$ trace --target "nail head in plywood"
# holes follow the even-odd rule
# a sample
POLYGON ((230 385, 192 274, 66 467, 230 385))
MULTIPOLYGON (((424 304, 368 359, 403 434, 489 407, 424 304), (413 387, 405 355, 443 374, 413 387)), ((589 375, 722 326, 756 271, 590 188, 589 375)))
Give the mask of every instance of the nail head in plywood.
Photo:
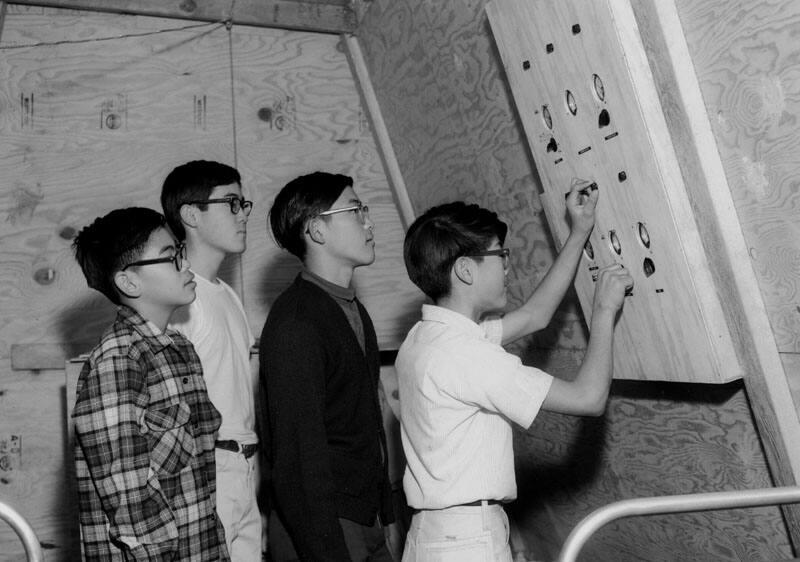
POLYGON ((683 181, 632 10, 626 0, 609 0, 586 3, 575 0, 563 2, 496 0, 486 8, 544 189, 542 200, 554 236, 561 244, 569 234, 563 192, 575 177, 597 182, 601 190, 593 236, 594 260, 582 259, 575 285, 586 317, 591 318, 594 287, 592 267, 618 263, 625 265, 634 277, 636 288, 627 300, 615 332, 614 370, 616 378, 693 382, 725 382, 742 376, 683 181), (545 104, 552 108, 553 131, 558 131, 559 165, 552 159, 551 132, 534 113, 545 104), (535 59, 529 72, 522 72, 520 63, 542 43, 553 47, 535 59), (637 224, 646 223, 650 247, 643 246, 637 224), (573 24, 580 20, 580 33, 573 33, 573 24))

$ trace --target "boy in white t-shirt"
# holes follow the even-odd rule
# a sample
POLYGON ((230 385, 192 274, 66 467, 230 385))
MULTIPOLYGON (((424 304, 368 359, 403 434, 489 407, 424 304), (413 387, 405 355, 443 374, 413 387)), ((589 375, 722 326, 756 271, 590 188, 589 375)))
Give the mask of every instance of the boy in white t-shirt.
POLYGON ((506 306, 506 280, 510 250, 502 247, 508 228, 492 211, 458 202, 432 208, 417 219, 408 230, 403 250, 409 276, 436 304, 423 306, 421 321, 412 328, 401 347, 396 360, 401 412, 401 435, 407 463, 403 486, 410 506, 415 509, 402 560, 422 561, 512 560, 508 539, 508 522, 501 504, 516 499, 511 421, 527 429, 541 409, 576 415, 602 415, 611 382, 613 327, 627 287, 632 287, 632 278, 622 266, 614 265, 599 270, 591 323, 591 335, 584 361, 573 381, 561 380, 521 363, 520 358, 505 351, 500 345, 546 327, 573 279, 582 250, 593 227, 598 192, 578 180, 567 196, 567 208, 571 221, 571 233, 551 268, 525 305, 496 319, 506 306))
POLYGON ((165 179, 160 200, 170 227, 179 240, 184 240, 196 283, 197 300, 173 314, 170 326, 184 334, 193 344, 200 358, 210 399, 223 417, 216 443, 217 511, 225 529, 226 541, 232 560, 249 562, 262 560, 262 523, 257 501, 257 456, 258 447, 254 394, 256 379, 250 361, 250 350, 255 341, 240 299, 230 286, 218 278, 220 266, 227 255, 242 253, 246 247, 246 225, 253 203, 243 198, 240 175, 236 169, 221 163, 208 161, 193 161, 175 168, 165 179))

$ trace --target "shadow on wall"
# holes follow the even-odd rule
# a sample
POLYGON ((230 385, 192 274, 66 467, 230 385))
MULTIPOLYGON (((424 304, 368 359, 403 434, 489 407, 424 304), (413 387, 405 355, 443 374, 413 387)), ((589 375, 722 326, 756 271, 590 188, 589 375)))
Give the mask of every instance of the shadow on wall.
MULTIPOLYGON (((570 531, 586 514, 609 503, 628 498, 769 487, 773 485, 741 381, 720 385, 626 381, 614 381, 605 415, 597 418, 585 418, 542 412, 527 431, 517 430, 514 438, 519 499, 506 507, 511 519, 515 522, 519 548, 526 560, 553 560, 570 531)), ((596 561, 658 560, 665 559, 698 560, 714 551, 735 553, 719 560, 737 560, 738 552, 750 551, 746 559, 777 559, 788 549, 785 526, 778 507, 749 512, 710 512, 628 519, 606 526, 585 546, 585 555, 596 561)))
POLYGON ((93 290, 56 317, 55 321, 60 335, 60 342, 64 343, 66 347, 67 359, 76 357, 81 354, 87 353, 98 343, 103 332, 114 320, 116 313, 116 307, 105 296, 93 290))
MULTIPOLYGON (((50 513, 57 514, 62 528, 57 545, 43 540, 42 545, 48 557, 58 560, 79 560, 81 555, 78 519, 77 491, 75 477, 73 442, 68 417, 74 405, 75 381, 65 382, 61 388, 61 418, 65 421, 60 425, 62 449, 63 468, 55 493, 52 498, 50 513)), ((114 320, 117 307, 99 292, 92 290, 55 318, 60 335, 60 339, 65 345, 66 360, 72 359, 89 352, 98 343, 103 332, 114 320)), ((81 368, 77 363, 70 363, 70 369, 81 368)), ((65 373, 69 374, 69 368, 65 373)))
MULTIPOLYGON (((271 304, 294 280, 303 267, 299 259, 286 251, 280 251, 260 265, 260 273, 257 277, 258 281, 255 287, 255 298, 257 302, 271 304)), ((266 318, 261 320, 262 325, 266 318)))
MULTIPOLYGON (((62 473, 62 482, 52 500, 52 507, 51 512, 62 514, 62 519, 67 527, 58 546, 58 551, 49 556, 53 556, 59 560, 81 560, 80 533, 78 514, 78 497, 74 458, 74 442, 68 425, 72 421, 67 421, 62 427, 62 434, 64 466, 62 473)), ((74 389, 70 390, 64 387, 62 394, 62 410, 65 415, 72 410, 72 405, 67 403, 74 394, 74 389)), ((42 548, 47 549, 53 546, 42 542, 42 548)))

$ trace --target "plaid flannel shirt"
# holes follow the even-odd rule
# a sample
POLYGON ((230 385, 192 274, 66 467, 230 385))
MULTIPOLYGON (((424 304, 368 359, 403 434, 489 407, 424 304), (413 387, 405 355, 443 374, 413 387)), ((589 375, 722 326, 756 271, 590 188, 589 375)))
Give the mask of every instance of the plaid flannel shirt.
POLYGON ((85 363, 78 381, 76 404, 73 415, 76 437, 75 454, 84 560, 148 560, 205 561, 229 560, 224 538, 224 530, 216 515, 214 443, 221 417, 208 398, 199 360, 190 342, 176 332, 157 333, 155 327, 130 308, 123 306, 85 363))

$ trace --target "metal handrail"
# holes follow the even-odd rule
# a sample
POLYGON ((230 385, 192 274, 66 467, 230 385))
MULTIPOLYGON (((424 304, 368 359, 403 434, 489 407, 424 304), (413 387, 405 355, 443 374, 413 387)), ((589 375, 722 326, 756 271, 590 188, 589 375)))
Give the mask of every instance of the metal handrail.
POLYGON ((575 562, 581 549, 593 533, 608 523, 617 519, 638 515, 649 515, 760 506, 793 503, 800 503, 800 486, 785 487, 678 495, 640 498, 617 501, 597 509, 588 515, 575 526, 565 541, 558 558, 558 562, 575 562))
POLYGON ((40 543, 33 529, 26 519, 9 505, 0 501, 0 519, 5 520, 15 531, 23 543, 26 553, 28 562, 44 562, 44 554, 40 543))

